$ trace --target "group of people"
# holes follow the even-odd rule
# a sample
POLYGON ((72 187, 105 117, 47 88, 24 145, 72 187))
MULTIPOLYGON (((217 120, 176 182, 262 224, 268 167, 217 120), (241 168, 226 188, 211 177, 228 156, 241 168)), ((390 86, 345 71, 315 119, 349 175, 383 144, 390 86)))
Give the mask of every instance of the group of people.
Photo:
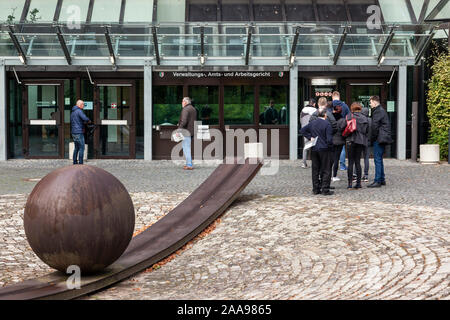
MULTIPOLYGON (((308 105, 302 109, 300 116, 301 128, 300 132, 306 142, 314 139, 315 143, 311 148, 313 194, 332 195, 334 187, 330 185, 332 180, 338 181, 337 173, 339 168, 341 155, 345 153, 348 159, 347 175, 348 183, 347 189, 361 189, 361 181, 368 182, 369 160, 369 146, 373 146, 375 173, 374 181, 366 187, 373 188, 386 185, 383 160, 385 146, 392 143, 389 119, 387 113, 380 104, 380 99, 377 95, 370 98, 371 115, 369 118, 369 109, 364 107, 358 102, 353 102, 349 108, 345 102, 341 101, 339 92, 335 91, 332 95, 332 101, 328 101, 326 97, 321 97, 316 104, 315 100, 311 99, 308 105), (364 176, 362 176, 361 158, 363 155, 365 160, 364 171, 364 176), (353 173, 356 167, 356 174, 353 173)), ((303 163, 302 167, 307 168, 307 149, 303 149, 303 163)))

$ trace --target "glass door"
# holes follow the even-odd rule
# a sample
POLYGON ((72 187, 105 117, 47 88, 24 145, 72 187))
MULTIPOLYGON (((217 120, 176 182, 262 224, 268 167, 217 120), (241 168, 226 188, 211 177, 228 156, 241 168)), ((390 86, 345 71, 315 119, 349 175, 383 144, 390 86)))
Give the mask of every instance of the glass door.
POLYGON ((95 122, 99 127, 94 134, 94 153, 97 158, 125 158, 123 159, 135 158, 135 128, 134 124, 135 98, 134 81, 126 81, 118 83, 96 83, 95 90, 95 108, 94 112, 95 122))
POLYGON ((64 90, 62 82, 55 82, 51 83, 26 83, 23 92, 23 137, 24 153, 26 158, 64 158, 64 130, 61 119, 63 112, 63 98, 64 90))

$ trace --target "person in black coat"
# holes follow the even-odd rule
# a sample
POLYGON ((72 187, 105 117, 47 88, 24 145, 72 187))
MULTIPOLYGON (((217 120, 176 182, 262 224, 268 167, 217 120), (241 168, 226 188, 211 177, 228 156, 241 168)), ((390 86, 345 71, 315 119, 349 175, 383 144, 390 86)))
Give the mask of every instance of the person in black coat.
POLYGON ((333 191, 330 191, 331 171, 331 151, 333 147, 333 140, 331 124, 327 120, 327 111, 323 106, 319 108, 317 114, 318 118, 301 129, 300 133, 307 139, 317 138, 316 144, 311 149, 312 172, 313 194, 333 195, 333 191))
MULTIPOLYGON (((356 166, 356 172, 357 178, 356 185, 353 187, 356 189, 361 188, 361 177, 362 173, 360 161, 364 149, 368 144, 369 123, 367 117, 361 114, 362 107, 359 102, 353 102, 350 108, 351 114, 346 116, 346 120, 351 120, 349 119, 355 118, 356 122, 356 130, 346 137, 347 153, 349 163, 347 172, 348 174, 348 189, 352 189, 353 171, 353 167, 356 166)), ((346 127, 347 123, 344 124, 346 127)))
POLYGON ((380 98, 377 96, 372 96, 370 99, 370 106, 372 109, 372 117, 371 140, 373 144, 373 148, 375 169, 375 178, 373 183, 367 186, 371 188, 380 187, 386 184, 385 179, 383 156, 385 150, 385 146, 392 143, 391 133, 391 129, 389 118, 387 113, 384 108, 380 104, 380 98))

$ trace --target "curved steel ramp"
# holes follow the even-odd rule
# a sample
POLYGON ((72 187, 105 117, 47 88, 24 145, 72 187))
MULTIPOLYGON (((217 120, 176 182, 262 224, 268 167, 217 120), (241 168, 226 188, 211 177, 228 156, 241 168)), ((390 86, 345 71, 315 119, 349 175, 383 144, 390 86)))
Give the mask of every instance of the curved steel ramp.
POLYGON ((0 300, 51 299, 73 299, 107 287, 151 266, 174 252, 190 241, 225 211, 254 177, 262 166, 262 161, 258 159, 248 159, 242 164, 221 164, 215 170, 197 189, 175 208, 144 232, 133 238, 126 250, 118 260, 101 273, 91 276, 81 276, 81 289, 68 289, 66 282, 69 276, 60 272, 55 272, 44 276, 6 287, 0 289, 0 300))

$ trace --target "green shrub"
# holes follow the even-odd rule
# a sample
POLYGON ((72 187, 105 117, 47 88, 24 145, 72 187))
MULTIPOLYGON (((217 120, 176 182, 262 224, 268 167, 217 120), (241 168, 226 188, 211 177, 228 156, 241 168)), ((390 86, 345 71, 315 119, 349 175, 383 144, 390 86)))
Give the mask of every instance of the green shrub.
POLYGON ((448 137, 450 125, 450 54, 444 53, 435 58, 432 68, 433 75, 428 84, 428 95, 427 102, 428 110, 427 114, 429 118, 430 126, 429 137, 428 144, 440 144, 440 156, 442 160, 448 159, 448 137))

